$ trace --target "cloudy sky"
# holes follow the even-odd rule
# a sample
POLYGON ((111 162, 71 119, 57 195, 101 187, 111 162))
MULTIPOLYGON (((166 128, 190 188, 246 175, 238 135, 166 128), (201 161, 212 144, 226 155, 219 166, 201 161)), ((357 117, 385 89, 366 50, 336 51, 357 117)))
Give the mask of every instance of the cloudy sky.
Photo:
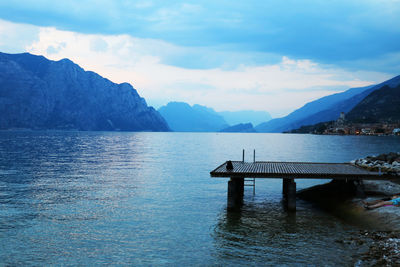
POLYGON ((43 55, 52 60, 68 58, 87 70, 92 70, 115 82, 130 82, 150 105, 157 107, 171 101, 184 101, 189 103, 206 105, 218 111, 227 110, 267 110, 274 117, 282 116, 312 100, 353 87, 358 87, 380 82, 400 74, 400 0, 294 1, 255 1, 209 0, 185 1, 73 0, 65 1, 43 0, 0 0, 0 51, 11 53, 27 52, 43 55))

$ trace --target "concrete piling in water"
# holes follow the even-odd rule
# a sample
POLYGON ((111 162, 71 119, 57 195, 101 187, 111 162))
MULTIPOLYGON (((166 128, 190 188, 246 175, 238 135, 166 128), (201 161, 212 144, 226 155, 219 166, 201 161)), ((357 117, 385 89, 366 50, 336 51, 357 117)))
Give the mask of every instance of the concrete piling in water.
POLYGON ((296 211, 296 184, 294 181, 294 179, 287 179, 289 180, 287 190, 287 207, 288 211, 296 211))
POLYGON ((287 198, 288 187, 290 180, 290 179, 283 178, 282 181, 282 193, 284 198, 287 198))
POLYGON ((244 187, 244 178, 238 178, 234 177, 236 178, 231 178, 228 182, 227 206, 227 207, 229 211, 241 209, 240 208, 243 203, 244 187))

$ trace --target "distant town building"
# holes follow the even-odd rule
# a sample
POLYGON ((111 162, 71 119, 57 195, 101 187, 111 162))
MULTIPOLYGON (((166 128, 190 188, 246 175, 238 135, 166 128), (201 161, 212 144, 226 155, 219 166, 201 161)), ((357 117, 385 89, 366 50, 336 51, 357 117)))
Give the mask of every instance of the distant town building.
POLYGON ((344 125, 345 121, 345 113, 343 112, 341 112, 339 117, 336 121, 336 126, 340 126, 339 127, 344 125))
POLYGON ((400 128, 396 128, 393 130, 393 134, 396 135, 400 135, 400 128))
POLYGON ((372 133, 372 132, 371 128, 363 128, 362 130, 361 128, 361 133, 364 134, 368 135, 372 133))

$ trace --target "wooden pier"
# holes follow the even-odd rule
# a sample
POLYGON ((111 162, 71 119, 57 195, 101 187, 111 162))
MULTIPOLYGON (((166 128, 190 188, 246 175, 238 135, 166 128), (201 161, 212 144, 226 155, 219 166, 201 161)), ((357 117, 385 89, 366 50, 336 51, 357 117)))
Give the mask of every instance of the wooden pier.
POLYGON ((232 161, 227 161, 214 170, 210 172, 211 177, 230 177, 228 184, 227 204, 228 210, 234 210, 241 206, 243 201, 244 187, 244 178, 282 178, 282 192, 286 202, 288 210, 292 211, 296 211, 296 186, 295 179, 340 179, 360 181, 361 180, 392 180, 400 177, 385 173, 379 172, 372 172, 353 165, 348 163, 322 163, 300 162, 270 162, 260 161, 256 162, 232 161))

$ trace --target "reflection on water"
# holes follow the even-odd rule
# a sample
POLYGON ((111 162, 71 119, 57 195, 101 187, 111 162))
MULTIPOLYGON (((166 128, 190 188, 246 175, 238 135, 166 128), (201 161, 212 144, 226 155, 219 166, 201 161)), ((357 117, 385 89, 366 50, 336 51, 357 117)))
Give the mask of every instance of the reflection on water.
MULTIPOLYGON (((0 132, 0 263, 6 265, 97 265, 101 264, 130 265, 227 265, 231 264, 290 265, 325 265, 325 261, 347 265, 352 262, 352 252, 342 243, 334 241, 350 236, 365 226, 354 225, 299 200, 297 204, 298 209, 295 214, 288 213, 282 208, 281 180, 257 181, 256 195, 252 196, 251 191, 246 191, 243 208, 240 213, 226 213, 226 179, 211 179, 208 172, 227 159, 240 159, 242 149, 256 149, 256 157, 260 160, 342 162, 367 155, 400 150, 400 142, 397 138, 319 136, 270 134, 167 133, 52 132, 0 132)), ((318 182, 306 180, 297 182, 298 189, 305 188, 318 182)))

